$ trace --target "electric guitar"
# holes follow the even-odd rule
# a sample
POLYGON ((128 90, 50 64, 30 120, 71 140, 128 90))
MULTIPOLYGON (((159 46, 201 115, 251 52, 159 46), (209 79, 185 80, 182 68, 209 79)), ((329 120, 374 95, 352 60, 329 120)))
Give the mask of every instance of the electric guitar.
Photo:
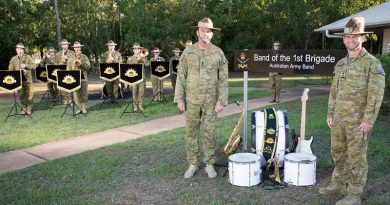
POLYGON ((305 140, 305 129, 306 111, 306 101, 308 100, 308 96, 309 88, 305 88, 302 95, 301 99, 302 103, 301 124, 300 137, 298 140, 298 145, 296 151, 298 153, 302 153, 313 154, 311 149, 311 145, 313 141, 313 137, 311 136, 309 140, 305 140))

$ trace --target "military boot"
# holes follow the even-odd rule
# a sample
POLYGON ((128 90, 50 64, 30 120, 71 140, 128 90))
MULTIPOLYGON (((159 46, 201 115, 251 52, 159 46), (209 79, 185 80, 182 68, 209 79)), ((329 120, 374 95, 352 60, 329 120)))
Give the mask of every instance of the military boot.
POLYGON ((198 169, 199 168, 195 165, 191 164, 190 165, 186 171, 184 175, 184 179, 185 178, 187 179, 192 177, 198 169))
POLYGON ((348 196, 337 202, 336 205, 359 205, 361 204, 361 200, 360 196, 348 195, 348 196))
POLYGON ((345 187, 341 188, 340 186, 335 185, 331 185, 329 186, 320 188, 319 191, 320 194, 324 195, 328 195, 334 193, 338 191, 340 191, 344 193, 346 192, 346 191, 345 187))
POLYGON ((140 100, 139 103, 139 108, 142 112, 144 110, 143 105, 143 100, 140 100))
POLYGON ((275 102, 276 101, 275 96, 275 94, 272 94, 272 100, 268 101, 271 103, 275 102))
POLYGON ((28 108, 23 107, 25 108, 22 108, 19 114, 20 115, 26 115, 26 111, 28 111, 26 109, 28 108))
POLYGON ((86 105, 84 104, 81 105, 81 110, 83 114, 87 114, 87 112, 86 105))
POLYGON ((214 178, 218 175, 217 174, 213 166, 214 165, 209 164, 211 165, 206 165, 205 171, 207 174, 209 178, 214 178))
POLYGON ((138 107, 136 103, 134 101, 133 104, 133 110, 134 112, 138 111, 138 107))
POLYGON ((26 109, 26 113, 27 115, 31 115, 32 113, 32 107, 31 106, 27 106, 26 109))
POLYGON ((276 95, 275 98, 275 102, 277 103, 281 102, 279 100, 279 95, 276 95))

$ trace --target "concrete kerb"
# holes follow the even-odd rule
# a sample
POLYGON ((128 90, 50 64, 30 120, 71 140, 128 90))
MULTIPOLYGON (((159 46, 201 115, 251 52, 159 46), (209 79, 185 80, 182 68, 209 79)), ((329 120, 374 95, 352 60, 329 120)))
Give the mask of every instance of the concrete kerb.
MULTIPOLYGON (((185 125, 184 114, 178 115, 152 120, 141 123, 107 130, 100 132, 75 137, 59 141, 44 144, 36 146, 8 152, 0 153, 0 174, 25 168, 43 162, 73 155, 79 153, 126 141, 169 130, 182 127, 185 125)), ((301 96, 302 88, 294 88, 290 89, 284 89, 281 98, 282 103, 299 99, 301 96)), ((248 101, 248 110, 252 110, 258 108, 261 106, 267 106, 272 103, 269 103, 270 97, 263 97, 263 98, 251 100, 248 101)), ((218 116, 222 117, 242 112, 241 111, 236 104, 229 104, 218 116)), ((312 87, 308 96, 328 95, 329 91, 329 86, 312 87)))

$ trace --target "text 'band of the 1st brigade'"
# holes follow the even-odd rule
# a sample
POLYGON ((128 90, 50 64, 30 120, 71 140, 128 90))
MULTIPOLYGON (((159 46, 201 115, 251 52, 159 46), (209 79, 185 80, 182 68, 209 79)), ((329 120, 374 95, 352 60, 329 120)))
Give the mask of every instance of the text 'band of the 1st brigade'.
POLYGON ((261 73, 275 72, 284 74, 285 75, 304 75, 308 74, 321 75, 332 75, 335 64, 341 59, 346 56, 346 51, 336 50, 282 50, 278 51, 272 50, 242 50, 235 52, 235 60, 234 67, 236 71, 245 71, 261 73))

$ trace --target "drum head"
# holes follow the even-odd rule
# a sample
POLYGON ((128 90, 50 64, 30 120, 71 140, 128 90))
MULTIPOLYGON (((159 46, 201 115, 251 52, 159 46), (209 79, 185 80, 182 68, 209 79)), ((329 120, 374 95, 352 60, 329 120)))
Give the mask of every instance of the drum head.
POLYGON ((257 155, 252 153, 239 153, 231 155, 228 157, 229 161, 237 162, 242 163, 244 163, 255 162, 260 160, 260 156, 257 155))
POLYGON ((291 161, 298 161, 296 162, 307 160, 311 161, 315 161, 316 160, 316 156, 311 154, 303 153, 290 153, 285 156, 285 159, 291 161))

